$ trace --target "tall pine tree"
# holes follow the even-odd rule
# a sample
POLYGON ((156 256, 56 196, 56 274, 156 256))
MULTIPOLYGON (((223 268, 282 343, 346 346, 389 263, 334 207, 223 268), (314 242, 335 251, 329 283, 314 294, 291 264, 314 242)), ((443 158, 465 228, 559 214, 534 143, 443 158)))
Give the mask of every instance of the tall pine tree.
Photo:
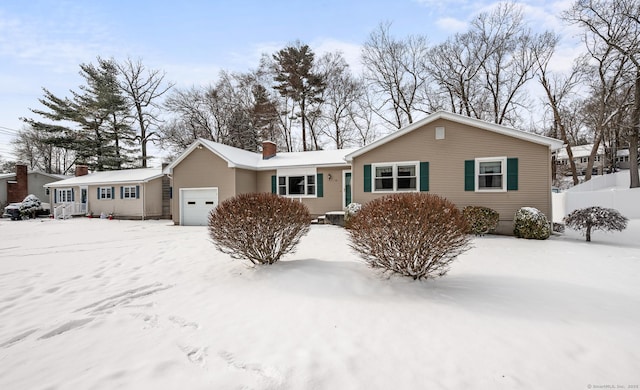
POLYGON ((119 169, 129 166, 132 161, 131 146, 135 135, 126 119, 128 114, 128 107, 117 81, 118 69, 112 60, 104 60, 98 57, 98 64, 80 64, 80 73, 86 84, 79 86, 78 91, 71 91, 71 98, 60 98, 44 88, 44 97, 39 100, 48 110, 31 109, 32 112, 49 121, 44 122, 28 118, 22 118, 37 131, 44 132, 46 142, 58 147, 74 151, 76 156, 76 162, 88 165, 90 169, 96 171, 119 169))
POLYGON ((272 55, 276 66, 276 75, 273 80, 277 83, 274 88, 283 96, 289 97, 299 104, 299 114, 301 118, 303 150, 308 150, 307 138, 306 133, 307 118, 309 106, 321 102, 321 94, 325 87, 325 84, 321 76, 313 72, 314 60, 314 54, 308 45, 304 45, 298 42, 293 46, 289 46, 272 55))

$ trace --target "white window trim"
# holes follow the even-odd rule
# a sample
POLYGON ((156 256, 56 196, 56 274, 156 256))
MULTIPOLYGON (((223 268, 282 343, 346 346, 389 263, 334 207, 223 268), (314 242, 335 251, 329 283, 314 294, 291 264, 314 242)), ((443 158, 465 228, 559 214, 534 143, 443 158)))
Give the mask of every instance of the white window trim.
POLYGON ((99 193, 98 200, 113 200, 114 198, 114 196, 111 185, 106 187, 99 187, 99 193), (103 197, 103 190, 108 190, 109 197, 103 197))
POLYGON ((122 190, 123 200, 133 200, 137 199, 136 197, 137 193, 136 189, 136 185, 132 185, 134 186, 122 186, 122 190), (131 196, 125 196, 127 195, 126 190, 129 189, 130 189, 130 195, 133 195, 131 196))
POLYGON ((57 188, 56 191, 56 203, 72 203, 74 202, 70 199, 73 199, 73 188, 57 188), (62 192, 69 194, 69 196, 62 196, 62 192), (63 201, 60 199, 64 198, 68 200, 63 201))
POLYGON ((475 158, 475 169, 474 173, 475 189, 476 192, 507 192, 507 156, 501 157, 475 158), (501 164, 502 184, 502 188, 482 189, 479 188, 480 165, 481 162, 500 162, 501 164))
POLYGON ((276 175, 276 185, 277 195, 289 198, 317 198, 318 179, 316 173, 291 173, 284 175, 276 175), (304 186, 305 190, 305 194, 289 194, 289 177, 297 177, 299 176, 304 177, 305 182, 304 186), (309 176, 313 176, 315 180, 313 185, 314 187, 314 194, 310 195, 306 194, 308 189, 307 178, 309 176), (285 189, 286 195, 280 195, 280 178, 285 177, 285 189))
POLYGON ((419 192, 420 186, 420 161, 404 161, 400 162, 391 162, 379 163, 371 164, 371 186, 372 192, 377 193, 394 193, 415 192, 419 192), (404 189, 398 190, 397 187, 397 166, 406 166, 409 165, 415 165, 416 183, 416 189, 404 189), (392 166, 393 173, 391 177, 393 180, 393 190, 376 190, 375 182, 376 176, 376 167, 387 167, 392 166))

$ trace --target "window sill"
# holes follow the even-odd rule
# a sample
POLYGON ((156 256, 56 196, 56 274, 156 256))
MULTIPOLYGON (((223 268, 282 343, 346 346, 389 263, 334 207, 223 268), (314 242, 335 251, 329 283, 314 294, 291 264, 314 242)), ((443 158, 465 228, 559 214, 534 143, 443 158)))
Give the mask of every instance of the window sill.
POLYGON ((476 189, 475 192, 480 193, 498 193, 507 192, 507 189, 476 189))
POLYGON ((283 197, 295 199, 302 198, 310 199, 317 198, 317 196, 315 195, 278 195, 283 197))
POLYGON ((416 189, 410 189, 406 190, 373 190, 372 193, 389 194, 397 193, 401 193, 420 192, 416 189))

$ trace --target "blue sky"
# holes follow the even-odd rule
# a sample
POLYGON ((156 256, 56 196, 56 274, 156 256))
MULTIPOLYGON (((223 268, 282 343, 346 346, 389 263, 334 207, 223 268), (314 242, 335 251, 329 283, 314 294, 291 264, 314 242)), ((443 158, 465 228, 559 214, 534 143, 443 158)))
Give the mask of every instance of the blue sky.
MULTIPOLYGON (((12 159, 10 143, 13 132, 24 125, 18 118, 32 115, 28 108, 41 108, 39 101, 43 86, 60 96, 68 96, 68 89, 76 89, 82 82, 78 72, 80 63, 93 62, 96 56, 141 59, 146 66, 167 71, 166 79, 175 82, 178 87, 207 84, 215 80, 220 70, 245 71, 256 67, 261 53, 272 53, 297 39, 309 45, 317 53, 340 50, 357 72, 361 45, 380 22, 392 22, 391 33, 399 38, 412 34, 427 34, 431 43, 438 43, 455 32, 465 30, 467 22, 480 12, 490 9, 496 1, 478 0, 474 1, 396 0, 328 0, 306 1, 263 0, 207 1, 202 0, 108 1, 31 0, 26 2, 8 1, 0 2, 0 158, 12 159)), ((569 65, 569 60, 580 48, 574 37, 555 16, 572 2, 543 0, 539 1, 522 1, 526 17, 535 29, 551 29, 563 35, 563 45, 556 61, 559 68, 569 65)))

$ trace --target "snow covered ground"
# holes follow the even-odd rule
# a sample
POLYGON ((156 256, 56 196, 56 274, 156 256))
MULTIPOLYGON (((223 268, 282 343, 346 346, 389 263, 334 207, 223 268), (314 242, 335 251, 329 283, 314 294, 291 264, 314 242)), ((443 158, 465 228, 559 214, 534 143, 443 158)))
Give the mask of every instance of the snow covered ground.
POLYGON ((633 220, 626 231, 610 235, 596 231, 590 244, 574 231, 539 242, 492 235, 474 239, 474 248, 454 262, 450 273, 440 280, 419 282, 382 274, 366 267, 348 248, 345 230, 332 226, 313 226, 296 253, 271 267, 251 268, 216 251, 203 227, 173 227, 169 221, 114 221, 84 218, 64 221, 42 220, 18 221, 0 220, 0 389, 455 389, 580 389, 640 385, 640 220, 633 220))

